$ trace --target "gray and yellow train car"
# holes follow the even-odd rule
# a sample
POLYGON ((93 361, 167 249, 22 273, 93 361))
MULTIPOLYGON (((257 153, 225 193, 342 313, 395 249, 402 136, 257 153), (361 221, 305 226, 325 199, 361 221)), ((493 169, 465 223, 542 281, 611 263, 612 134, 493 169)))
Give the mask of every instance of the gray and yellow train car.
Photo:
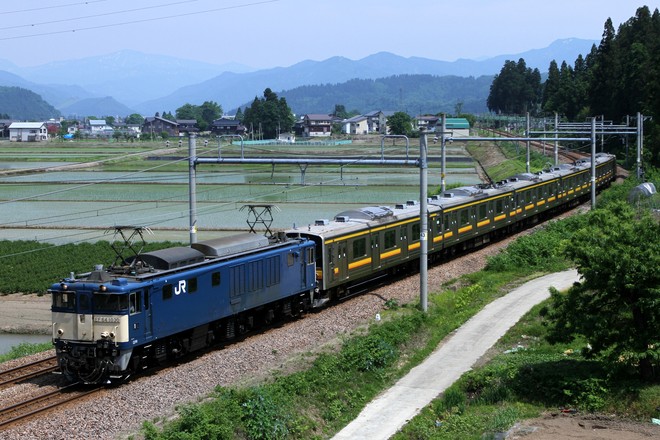
MULTIPOLYGON (((537 173, 523 173, 491 185, 466 186, 449 190, 428 200, 428 259, 433 260, 478 246, 554 215, 558 210, 578 204, 590 196, 591 160, 583 160, 571 165, 562 165, 537 173)), ((375 206, 341 212, 332 220, 321 219, 306 228, 289 230, 286 235, 306 237, 316 243, 317 278, 319 291, 315 295, 315 305, 319 305, 331 298, 346 296, 359 290, 360 286, 375 279, 404 270, 418 262, 420 251, 420 215, 418 202, 411 201, 393 207, 375 206)), ((597 154, 596 159, 596 182, 599 189, 613 181, 615 171, 615 157, 607 154, 597 154)))

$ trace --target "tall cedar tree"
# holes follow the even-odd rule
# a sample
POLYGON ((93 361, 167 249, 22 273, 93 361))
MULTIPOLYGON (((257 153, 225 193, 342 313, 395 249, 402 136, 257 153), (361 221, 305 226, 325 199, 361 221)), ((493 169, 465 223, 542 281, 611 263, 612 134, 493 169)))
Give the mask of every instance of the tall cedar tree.
POLYGON ((276 93, 272 92, 270 88, 264 90, 263 98, 255 98, 250 107, 246 108, 243 117, 243 123, 254 136, 258 136, 264 139, 275 139, 279 133, 284 133, 290 131, 293 127, 295 120, 292 112, 287 103, 285 98, 278 98, 276 93))

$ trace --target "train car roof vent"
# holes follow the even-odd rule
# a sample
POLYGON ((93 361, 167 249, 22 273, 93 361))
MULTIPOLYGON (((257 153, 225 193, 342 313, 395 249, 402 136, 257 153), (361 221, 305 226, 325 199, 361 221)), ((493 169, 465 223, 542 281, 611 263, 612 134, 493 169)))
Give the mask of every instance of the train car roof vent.
POLYGON ((455 194, 450 192, 446 192, 441 195, 445 198, 451 198, 455 197, 455 194))
POLYGON ((350 218, 351 217, 343 215, 339 215, 335 217, 335 221, 345 223, 349 222, 350 218))
POLYGON ((329 224, 329 220, 327 219, 318 219, 316 220, 315 221, 315 226, 326 226, 329 224))
POLYGON ((401 210, 405 208, 404 204, 400 204, 402 203, 399 204, 395 204, 395 209, 397 209, 401 210))
POLYGON ((406 203, 407 206, 417 206, 419 202, 415 200, 408 200, 406 203))

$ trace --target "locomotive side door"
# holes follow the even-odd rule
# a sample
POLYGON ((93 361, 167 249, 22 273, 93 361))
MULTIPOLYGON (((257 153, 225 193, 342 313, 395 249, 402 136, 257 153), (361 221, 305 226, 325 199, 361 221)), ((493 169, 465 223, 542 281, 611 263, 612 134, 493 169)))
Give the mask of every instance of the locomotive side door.
POLYGON ((145 287, 143 295, 145 315, 145 320, 144 324, 145 328, 144 332, 147 339, 150 339, 152 335, 152 319, 151 296, 151 292, 149 287, 145 287))

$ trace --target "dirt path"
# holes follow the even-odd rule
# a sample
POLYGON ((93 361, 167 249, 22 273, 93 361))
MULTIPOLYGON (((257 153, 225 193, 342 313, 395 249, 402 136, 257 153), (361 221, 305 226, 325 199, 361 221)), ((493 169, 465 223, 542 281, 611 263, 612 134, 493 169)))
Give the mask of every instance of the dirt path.
POLYGON ((51 318, 51 299, 49 295, 40 296, 35 294, 26 295, 16 294, 0 296, 0 333, 43 334, 50 334, 51 318))

